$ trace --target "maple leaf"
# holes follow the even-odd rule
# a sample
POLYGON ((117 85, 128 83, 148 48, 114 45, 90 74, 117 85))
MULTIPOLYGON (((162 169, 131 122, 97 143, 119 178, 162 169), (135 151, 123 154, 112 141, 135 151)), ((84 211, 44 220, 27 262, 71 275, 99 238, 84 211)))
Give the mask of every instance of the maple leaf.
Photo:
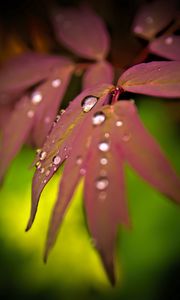
POLYGON ((35 217, 41 193, 48 182, 60 166, 64 163, 64 169, 56 202, 52 213, 45 250, 45 260, 56 239, 60 226, 76 187, 81 179, 84 178, 84 203, 89 231, 94 241, 110 280, 113 285, 115 281, 114 266, 115 244, 119 224, 130 225, 127 207, 124 183, 124 166, 127 161, 139 174, 143 178, 159 191, 177 203, 180 204, 180 180, 173 169, 157 143, 144 127, 138 115, 134 102, 126 100, 118 100, 120 95, 127 91, 155 96, 170 97, 180 97, 180 62, 152 62, 134 66, 127 70, 120 76, 117 87, 110 85, 102 85, 86 89, 72 101, 55 125, 35 161, 37 168, 33 178, 31 215, 27 227, 27 231, 31 227, 35 217))

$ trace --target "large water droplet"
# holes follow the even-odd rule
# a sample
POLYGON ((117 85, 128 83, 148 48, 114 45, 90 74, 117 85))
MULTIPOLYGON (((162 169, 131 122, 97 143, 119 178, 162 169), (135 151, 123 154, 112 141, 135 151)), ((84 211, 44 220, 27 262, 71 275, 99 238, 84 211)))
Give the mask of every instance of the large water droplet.
POLYGON ((90 96, 92 95, 86 97, 82 100, 81 105, 82 107, 84 112, 88 112, 94 107, 98 100, 98 98, 94 96, 90 96))
POLYGON ((31 100, 33 104, 39 104, 42 100, 42 93, 38 91, 34 91, 36 92, 33 92, 31 96, 31 100))
POLYGON ((101 177, 97 179, 95 185, 98 190, 102 190, 106 189, 109 184, 109 182, 107 178, 108 177, 101 177))
POLYGON ((47 154, 45 151, 41 151, 39 154, 39 156, 40 160, 44 160, 46 158, 47 154))
POLYGON ((105 121, 106 117, 104 113, 102 112, 96 112, 92 118, 92 122, 94 126, 95 125, 96 127, 96 125, 100 125, 105 121))
POLYGON ((101 142, 98 146, 99 150, 103 152, 107 152, 108 151, 110 147, 108 142, 101 142))
POLYGON ((58 165, 61 161, 61 160, 60 156, 55 156, 53 159, 53 163, 56 165, 58 165))
POLYGON ((108 159, 106 158, 101 158, 100 160, 100 164, 103 165, 107 165, 108 161, 108 159))
POLYGON ((56 88, 60 86, 61 84, 61 80, 57 78, 58 79, 53 80, 52 83, 51 83, 54 88, 56 88))

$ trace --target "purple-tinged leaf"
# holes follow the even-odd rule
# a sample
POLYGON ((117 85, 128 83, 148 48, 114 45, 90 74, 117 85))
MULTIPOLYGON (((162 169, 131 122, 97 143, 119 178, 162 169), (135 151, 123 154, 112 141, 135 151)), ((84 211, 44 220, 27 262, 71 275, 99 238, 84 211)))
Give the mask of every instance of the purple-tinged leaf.
POLYGON ((115 132, 112 127, 113 121, 114 119, 114 129, 115 127, 115 119, 111 112, 112 107, 107 107, 101 111, 103 111, 108 119, 106 119, 104 123, 96 127, 93 134, 87 162, 87 170, 85 180, 85 187, 84 191, 85 195, 85 204, 88 226, 95 245, 100 254, 109 278, 113 284, 115 283, 114 264, 115 244, 117 235, 118 225, 122 223, 129 225, 128 213, 125 201, 125 193, 123 169, 124 162, 124 158, 121 150, 118 149, 116 144, 117 136, 114 135, 115 132), (108 118, 107 114, 111 114, 108 118))
POLYGON ((41 151, 46 153, 45 159, 39 161, 39 155, 37 158, 36 163, 38 163, 37 169, 34 175, 32 187, 32 200, 31 213, 29 221, 27 227, 27 231, 31 227, 34 220, 38 205, 40 196, 46 184, 51 178, 54 173, 64 161, 70 155, 72 148, 72 143, 76 134, 79 134, 79 127, 77 126, 86 115, 82 106, 82 104, 86 98, 90 95, 97 99, 97 101, 92 108, 98 106, 98 103, 102 105, 104 102, 106 103, 109 91, 112 89, 112 85, 102 85, 95 88, 88 89, 84 91, 71 102, 66 110, 60 117, 56 124, 52 129, 49 136, 46 141, 41 151), (53 160, 58 157, 54 165, 53 160))
POLYGON ((49 75, 53 68, 58 66, 60 67, 68 63, 69 61, 67 58, 59 56, 52 56, 43 54, 39 54, 31 52, 29 52, 22 55, 19 55, 5 63, 0 72, 0 103, 7 103, 12 101, 18 97, 23 91, 35 84, 43 80, 47 79, 49 75))
POLYGON ((172 35, 170 36, 163 36, 158 38, 154 40, 149 44, 149 48, 150 52, 168 59, 175 60, 180 60, 180 36, 172 35))
POLYGON ((1 182, 8 167, 10 163, 15 156, 19 151, 26 140, 29 133, 33 125, 34 121, 34 110, 32 109, 32 105, 27 96, 25 96, 17 103, 13 112, 9 116, 6 122, 6 126, 3 127, 2 137, 0 141, 0 158, 1 156, 0 165, 0 182, 1 182))
POLYGON ((73 65, 67 63, 67 66, 59 68, 53 71, 51 75, 48 80, 37 88, 37 91, 43 95, 43 100, 38 107, 38 111, 35 117, 35 123, 33 128, 32 139, 37 148, 42 146, 56 116, 65 93, 71 77, 72 73, 74 69, 73 65))
POLYGON ((82 57, 90 59, 100 60, 106 57, 109 50, 109 36, 104 24, 100 17, 96 15, 94 11, 88 7, 82 6, 78 8, 69 8, 63 9, 59 12, 55 12, 53 23, 54 21, 55 32, 58 39, 62 43, 75 53, 82 57))
POLYGON ((130 68, 123 73, 120 77, 118 81, 118 85, 124 89, 125 91, 153 96, 172 98, 180 97, 180 62, 176 61, 168 62, 161 62, 155 61, 157 62, 144 63, 136 65, 130 68))
POLYGON ((113 68, 111 64, 106 61, 100 61, 102 62, 98 62, 90 66, 85 73, 83 77, 83 87, 84 89, 93 87, 94 86, 98 84, 109 83, 113 83, 113 79, 114 75, 113 72, 113 68))
POLYGON ((119 126, 119 147, 123 152, 126 159, 131 166, 149 183, 159 191, 167 196, 175 202, 180 203, 180 178, 176 174, 171 165, 160 148, 160 147, 156 142, 149 132, 146 130, 139 117, 134 104, 129 101, 121 101, 114 106, 115 113, 119 116, 119 121, 121 122, 121 126, 119 126))
POLYGON ((150 40, 159 32, 163 29, 172 21, 175 14, 176 7, 175 2, 176 1, 169 1, 169 2, 162 0, 157 0, 159 1, 155 1, 146 4, 141 7, 136 16, 133 25, 133 32, 137 35, 145 39, 150 40))

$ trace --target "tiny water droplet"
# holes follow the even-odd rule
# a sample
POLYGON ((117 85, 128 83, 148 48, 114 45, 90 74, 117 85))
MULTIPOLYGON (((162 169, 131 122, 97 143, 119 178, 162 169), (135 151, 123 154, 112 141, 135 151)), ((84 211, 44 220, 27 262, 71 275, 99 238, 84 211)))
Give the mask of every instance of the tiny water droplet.
POLYGON ((45 151, 41 151, 39 154, 39 156, 40 160, 44 160, 46 158, 47 154, 45 151))
POLYGON ((97 179, 95 185, 98 190, 102 190, 106 189, 109 184, 109 182, 107 178, 108 177, 101 177, 97 179))
POLYGON ((55 167, 53 168, 54 172, 57 170, 57 167, 55 167))
POLYGON ((60 119, 61 118, 60 115, 57 115, 55 118, 54 122, 56 123, 54 124, 58 123, 58 122, 60 119))
POLYGON ((108 161, 108 159, 106 158, 101 158, 100 160, 100 164, 103 165, 107 165, 108 161))
POLYGON ((48 169, 45 174, 47 176, 49 176, 50 172, 50 170, 48 169))
POLYGON ((63 115, 65 112, 65 110, 63 109, 60 110, 60 115, 63 115))
POLYGON ((123 135, 122 139, 124 142, 128 142, 131 138, 131 134, 129 133, 127 133, 123 135))
POLYGON ((79 165, 81 165, 83 160, 82 161, 82 157, 80 156, 78 156, 76 160, 76 164, 79 165))
POLYGON ((33 118, 34 116, 34 111, 33 110, 29 110, 27 113, 28 118, 33 118))
POLYGON ((92 121, 93 125, 97 126, 95 125, 101 125, 106 119, 106 117, 104 113, 102 112, 96 112, 92 118, 92 121))
POLYGON ((90 96, 92 95, 86 97, 82 100, 81 105, 82 107, 84 112, 88 112, 94 107, 98 100, 98 98, 94 96, 90 96))
POLYGON ((153 24, 154 20, 151 16, 147 16, 146 19, 145 19, 147 24, 153 24))
POLYGON ((167 37, 165 40, 165 44, 167 45, 171 45, 173 42, 173 37, 167 37))
POLYGON ((44 184, 48 182, 47 181, 45 178, 43 182, 44 184))
POLYGON ((110 136, 110 134, 106 132, 104 135, 105 138, 109 138, 110 136))
POLYGON ((39 169, 41 168, 41 164, 40 161, 37 161, 35 165, 36 168, 39 169))
POLYGON ((119 120, 116 122, 116 125, 117 127, 121 127, 123 124, 123 122, 119 120))
POLYGON ((37 149, 36 150, 36 154, 40 154, 41 151, 43 151, 39 148, 37 149))
POLYGON ((80 171, 80 175, 84 176, 86 174, 86 170, 83 168, 81 168, 80 171))
POLYGON ((44 120, 44 121, 46 124, 50 123, 50 117, 48 116, 46 116, 44 120))
POLYGON ((56 88, 60 86, 61 84, 61 80, 57 78, 58 79, 53 80, 51 84, 52 84, 52 87, 56 88))
POLYGON ((41 168, 40 171, 40 173, 44 173, 45 169, 43 168, 41 168))
POLYGON ((58 165, 61 161, 61 160, 60 156, 55 156, 53 159, 53 163, 56 165, 58 165))
POLYGON ((32 103, 36 105, 37 104, 39 104, 42 100, 42 93, 38 91, 36 91, 32 93, 31 98, 32 103))
POLYGON ((98 147, 100 151, 105 152, 107 152, 108 151, 110 147, 109 148, 109 143, 105 142, 100 142, 102 143, 99 143, 98 147))

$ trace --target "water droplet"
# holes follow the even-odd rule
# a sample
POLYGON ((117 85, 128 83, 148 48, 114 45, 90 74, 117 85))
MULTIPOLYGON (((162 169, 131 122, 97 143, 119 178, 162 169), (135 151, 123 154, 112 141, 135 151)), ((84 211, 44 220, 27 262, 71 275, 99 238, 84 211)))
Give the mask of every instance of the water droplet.
POLYGON ((48 182, 47 181, 45 178, 43 182, 44 184, 48 182))
POLYGON ((63 115, 65 112, 65 110, 63 109, 60 110, 60 115, 63 115))
POLYGON ((57 167, 54 167, 53 171, 54 169, 54 173, 57 169, 57 167))
POLYGON ((86 174, 86 170, 83 168, 81 168, 80 171, 80 175, 84 176, 86 174))
POLYGON ((40 173, 44 173, 45 169, 43 168, 41 168, 40 171, 40 173))
POLYGON ((88 112, 94 107, 98 100, 98 98, 94 96, 88 96, 86 97, 82 100, 82 101, 81 105, 83 109, 84 112, 88 112))
POLYGON ((35 165, 36 168, 39 169, 41 168, 41 164, 38 160, 35 165))
POLYGON ((47 154, 45 151, 41 151, 39 154, 39 156, 40 160, 44 160, 46 158, 47 154))
POLYGON ((34 116, 34 111, 33 110, 29 110, 27 113, 28 118, 33 118, 34 116))
POLYGON ((57 115, 54 121, 56 125, 56 122, 57 124, 60 119, 61 118, 60 115, 57 115))
POLYGON ((147 24, 153 24, 154 21, 152 17, 151 16, 147 16, 146 19, 145 19, 147 24))
POLYGON ((100 151, 105 152, 107 152, 108 151, 110 147, 109 148, 109 143, 105 142, 101 142, 98 147, 100 151))
POLYGON ((171 45, 173 42, 173 37, 167 37, 165 40, 165 44, 167 45, 171 45))
POLYGON ((50 172, 50 170, 48 169, 45 174, 47 176, 49 176, 50 172))
POLYGON ((53 159, 53 163, 56 165, 58 165, 61 161, 61 160, 60 156, 55 156, 53 159))
POLYGON ((107 165, 108 161, 108 159, 106 158, 101 158, 100 160, 100 164, 103 165, 107 165))
POLYGON ((104 135, 105 138, 109 138, 110 134, 106 132, 104 135))
POLYGON ((38 154, 42 151, 39 147, 37 150, 36 148, 36 154, 38 154))
POLYGON ((105 114, 102 112, 96 112, 92 118, 92 121, 93 125, 97 126, 95 125, 101 125, 103 122, 104 124, 104 122, 106 118, 105 114))
POLYGON ((127 133, 123 135, 122 139, 124 142, 128 142, 130 140, 131 136, 131 134, 129 133, 127 133))
POLYGON ((96 180, 96 184, 95 185, 98 190, 102 190, 106 189, 109 184, 109 182, 107 178, 108 177, 101 177, 96 180))
POLYGON ((104 201, 106 199, 107 195, 108 194, 104 191, 101 191, 99 194, 98 198, 100 199, 98 200, 104 201))
POLYGON ((134 32, 139 33, 139 34, 143 32, 143 28, 140 26, 138 25, 134 27, 134 32))
POLYGON ((80 156, 78 156, 76 160, 76 164, 79 165, 81 165, 83 160, 82 161, 82 157, 80 156))
POLYGON ((53 80, 52 83, 51 83, 54 88, 56 88, 60 86, 61 84, 61 80, 57 78, 58 79, 53 80))
POLYGON ((37 104, 39 104, 42 100, 42 96, 41 92, 37 91, 36 91, 32 93, 31 98, 32 103, 36 105, 37 104))
POLYGON ((44 120, 44 121, 46 124, 50 123, 50 117, 48 116, 46 116, 44 120))
POLYGON ((116 122, 116 125, 117 127, 121 127, 123 124, 123 122, 119 120, 116 122))

